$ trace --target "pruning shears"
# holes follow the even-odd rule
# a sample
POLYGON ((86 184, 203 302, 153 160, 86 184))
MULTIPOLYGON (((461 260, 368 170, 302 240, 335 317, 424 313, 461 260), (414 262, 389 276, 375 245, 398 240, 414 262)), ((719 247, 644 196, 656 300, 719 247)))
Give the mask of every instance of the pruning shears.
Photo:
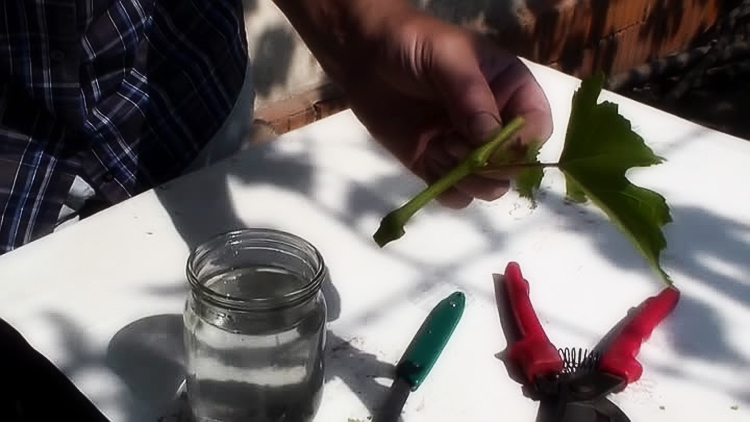
POLYGON ((591 354, 580 349, 558 349, 551 343, 539 321, 529 298, 529 282, 523 277, 518 263, 512 262, 507 265, 504 275, 496 278, 498 295, 504 302, 497 305, 510 310, 512 322, 505 331, 514 331, 513 338, 509 339, 507 352, 510 363, 520 370, 531 398, 540 401, 537 422, 629 422, 627 415, 607 397, 612 393, 619 392, 641 377, 644 367, 635 359, 643 342, 648 339, 657 325, 673 311, 679 300, 680 292, 672 286, 665 288, 658 294, 647 299, 609 333, 591 354))

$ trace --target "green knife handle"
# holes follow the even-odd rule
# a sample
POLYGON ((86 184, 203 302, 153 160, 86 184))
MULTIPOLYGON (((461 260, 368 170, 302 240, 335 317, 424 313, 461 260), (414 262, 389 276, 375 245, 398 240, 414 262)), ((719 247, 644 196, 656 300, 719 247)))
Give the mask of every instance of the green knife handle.
POLYGON ((431 370, 446 345, 463 313, 466 301, 465 296, 462 292, 455 292, 437 304, 427 317, 407 348, 396 368, 396 376, 408 382, 412 391, 416 391, 431 370))

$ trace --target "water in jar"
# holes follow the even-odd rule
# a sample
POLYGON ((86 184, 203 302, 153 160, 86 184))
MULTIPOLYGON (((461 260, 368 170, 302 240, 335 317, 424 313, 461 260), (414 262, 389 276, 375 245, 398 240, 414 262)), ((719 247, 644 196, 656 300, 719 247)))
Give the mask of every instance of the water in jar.
MULTIPOLYGON (((186 312, 185 321, 188 361, 187 387, 196 422, 307 422, 312 420, 319 405, 324 376, 323 353, 325 338, 325 305, 322 296, 319 292, 308 304, 288 309, 258 314, 202 308, 197 312, 186 312)), ((299 289, 308 282, 295 274, 282 269, 263 267, 227 271, 206 281, 205 285, 216 292, 236 297, 272 297, 299 289)))

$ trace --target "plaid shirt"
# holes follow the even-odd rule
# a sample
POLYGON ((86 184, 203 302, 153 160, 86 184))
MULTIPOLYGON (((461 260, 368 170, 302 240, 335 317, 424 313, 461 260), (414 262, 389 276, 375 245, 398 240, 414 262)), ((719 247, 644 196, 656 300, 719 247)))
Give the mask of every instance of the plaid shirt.
POLYGON ((247 62, 247 50, 241 0, 0 0, 0 254, 51 232, 76 175, 88 182, 107 203, 114 204, 173 178, 190 164, 230 112, 244 79, 247 62))

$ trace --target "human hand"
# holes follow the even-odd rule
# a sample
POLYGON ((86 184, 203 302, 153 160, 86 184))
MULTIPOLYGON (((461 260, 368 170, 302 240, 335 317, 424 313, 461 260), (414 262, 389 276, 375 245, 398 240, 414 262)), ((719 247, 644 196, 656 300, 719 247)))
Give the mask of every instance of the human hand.
MULTIPOLYGON (((518 59, 479 35, 433 17, 411 6, 405 0, 274 0, 296 29, 328 75, 343 88, 353 112, 379 142, 410 170, 430 184, 450 169, 470 151, 482 143, 503 122, 518 116, 524 118, 524 127, 505 148, 510 158, 523 152, 526 144, 533 140, 544 142, 552 132, 551 112, 546 96, 527 67, 518 59)), ((475 198, 490 201, 501 197, 509 188, 510 172, 484 173, 469 175, 437 198, 440 203, 453 208, 464 208, 475 198)))
MULTIPOLYGON (((352 110, 377 140, 408 168, 428 183, 433 182, 457 164, 460 159, 486 139, 502 123, 520 115, 526 123, 508 145, 506 151, 511 157, 523 154, 526 145, 533 140, 545 142, 552 132, 552 121, 549 103, 543 91, 527 67, 516 57, 507 53, 479 35, 437 19, 415 10, 408 16, 391 20, 377 36, 366 66, 358 62, 357 70, 341 80, 352 110)), ((499 172, 494 174, 470 175, 437 198, 439 202, 451 208, 464 208, 475 198, 492 202, 508 191, 511 172, 499 172)))

